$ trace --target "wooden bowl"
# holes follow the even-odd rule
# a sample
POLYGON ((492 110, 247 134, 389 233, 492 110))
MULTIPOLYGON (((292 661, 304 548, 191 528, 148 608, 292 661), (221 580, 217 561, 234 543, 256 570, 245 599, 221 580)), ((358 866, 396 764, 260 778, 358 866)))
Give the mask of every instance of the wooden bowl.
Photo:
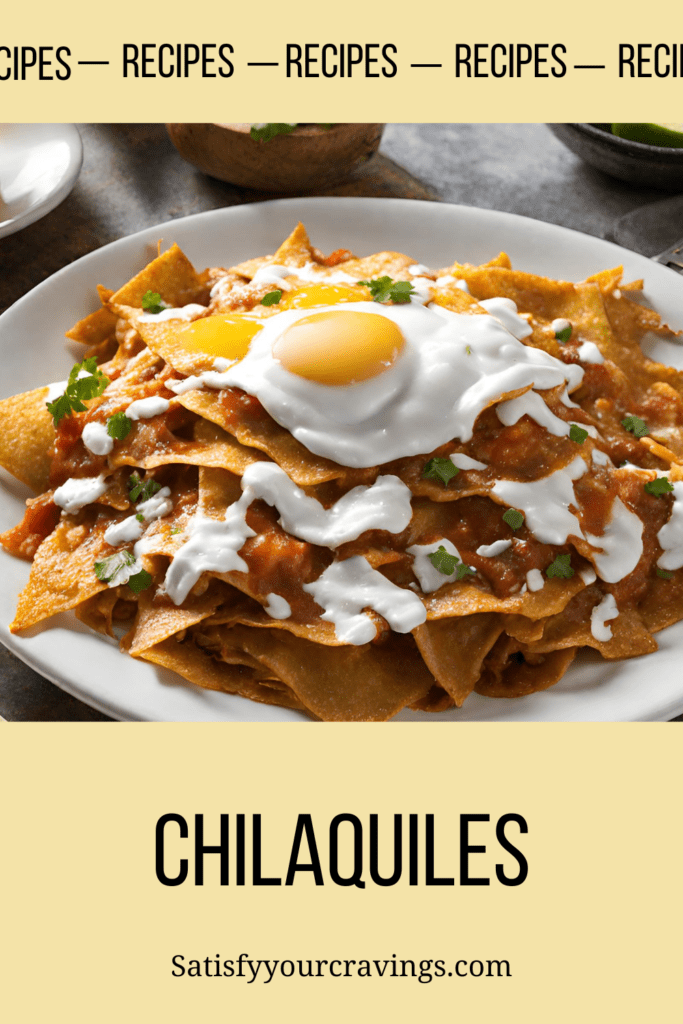
POLYGON ((182 157, 207 174, 218 179, 248 188, 280 192, 295 192, 324 188, 343 180, 360 164, 366 161, 379 147, 384 125, 358 123, 336 124, 328 129, 315 125, 298 126, 291 134, 277 136, 265 142, 253 140, 250 135, 251 124, 205 124, 166 124, 169 137, 182 157))

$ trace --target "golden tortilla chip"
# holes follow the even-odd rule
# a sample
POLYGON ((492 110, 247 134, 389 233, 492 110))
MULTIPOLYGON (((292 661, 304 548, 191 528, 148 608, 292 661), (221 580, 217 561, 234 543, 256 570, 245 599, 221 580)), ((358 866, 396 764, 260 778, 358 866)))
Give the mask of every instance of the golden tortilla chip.
POLYGON ((502 620, 500 615, 485 613, 431 621, 415 629, 415 641, 427 666, 437 681, 449 695, 457 707, 461 707, 465 699, 473 690, 479 678, 484 659, 502 631, 502 620))
POLYGON ((150 263, 137 275, 110 297, 111 307, 126 306, 142 307, 142 298, 149 291, 159 294, 164 302, 173 307, 179 307, 208 298, 206 285, 178 246, 174 244, 166 251, 150 263))
POLYGON ((19 596, 16 616, 9 629, 15 633, 27 628, 47 618, 75 607, 107 587, 106 583, 100 581, 95 574, 94 563, 112 550, 104 542, 102 528, 91 528, 88 523, 76 523, 71 516, 61 521, 53 532, 38 548, 27 585, 19 596))
POLYGON ((47 387, 40 388, 0 401, 0 465, 36 493, 44 491, 49 487, 50 461, 50 450, 54 442, 55 433, 52 418, 46 407, 47 387))

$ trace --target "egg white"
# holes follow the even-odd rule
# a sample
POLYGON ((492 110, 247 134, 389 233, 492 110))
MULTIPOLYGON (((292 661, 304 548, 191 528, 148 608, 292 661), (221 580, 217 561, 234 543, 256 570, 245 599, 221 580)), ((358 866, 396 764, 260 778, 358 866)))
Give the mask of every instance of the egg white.
POLYGON ((427 453, 454 438, 469 441, 478 414, 505 393, 531 386, 546 390, 567 381, 571 391, 580 385, 584 370, 575 365, 566 365, 543 351, 523 345, 493 316, 458 314, 437 305, 424 306, 414 302, 398 305, 381 305, 370 301, 288 310, 267 318, 243 359, 223 373, 224 385, 237 387, 258 398, 268 413, 313 453, 350 467, 368 467, 406 456, 427 453), (346 310, 385 316, 400 328, 406 343, 398 358, 383 373, 360 383, 342 387, 311 382, 286 370, 272 354, 274 344, 291 324, 314 313, 346 310))

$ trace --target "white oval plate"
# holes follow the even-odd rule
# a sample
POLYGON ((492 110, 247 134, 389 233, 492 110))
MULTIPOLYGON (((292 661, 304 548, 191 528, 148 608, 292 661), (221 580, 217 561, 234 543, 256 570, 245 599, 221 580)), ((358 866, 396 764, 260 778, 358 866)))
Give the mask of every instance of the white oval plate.
POLYGON ((0 123, 0 238, 12 234, 42 218, 64 200, 71 191, 80 171, 83 154, 81 137, 73 124, 22 124, 0 123))
MULTIPOLYGON (((406 252, 419 262, 436 267, 458 260, 480 264, 505 249, 517 268, 557 278, 580 280, 599 270, 624 262, 626 279, 645 277, 647 297, 670 324, 683 327, 683 281, 668 269, 610 243, 554 225, 494 211, 407 200, 344 198, 285 199, 208 212, 147 229, 89 254, 42 283, 0 317, 0 350, 4 371, 0 385, 2 397, 65 377, 72 363, 62 334, 78 319, 96 307, 95 284, 117 288, 155 255, 158 238, 166 245, 177 242, 198 267, 233 264, 256 254, 272 253, 300 219, 305 222, 314 244, 327 251, 345 246, 360 255, 386 249, 406 252)), ((99 710, 123 720, 210 721, 309 721, 302 714, 191 686, 173 674, 121 654, 114 643, 82 626, 72 615, 63 615, 21 637, 8 633, 18 593, 28 577, 28 564, 0 553, 0 640, 24 661, 69 692, 99 710)), ((680 672, 683 622, 659 634, 660 650, 651 656, 620 662, 606 662, 593 652, 583 652, 560 683, 546 691, 515 700, 494 700, 472 695, 461 709, 434 715, 404 711, 393 721, 622 721, 665 720, 683 711, 683 677, 680 672)), ((22 515, 23 489, 4 475, 0 519, 2 530, 16 523, 22 515)), ((683 369, 683 348, 659 340, 649 351, 655 357, 683 369)))

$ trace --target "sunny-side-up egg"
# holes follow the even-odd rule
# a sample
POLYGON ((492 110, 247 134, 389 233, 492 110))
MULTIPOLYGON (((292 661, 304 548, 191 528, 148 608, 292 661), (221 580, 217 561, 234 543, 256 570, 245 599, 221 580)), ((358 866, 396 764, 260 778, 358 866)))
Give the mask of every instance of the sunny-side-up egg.
POLYGON ((566 365, 545 352, 523 344, 492 315, 455 313, 439 305, 414 302, 391 305, 368 301, 368 291, 357 286, 321 284, 287 292, 273 315, 233 314, 205 318, 182 328, 182 347, 215 358, 221 381, 206 379, 208 386, 235 386, 258 398, 268 413, 312 452, 350 467, 366 467, 430 451, 452 439, 470 440, 478 414, 502 396, 528 388, 547 389, 567 382, 571 391, 579 385, 584 372, 577 365, 566 365))

